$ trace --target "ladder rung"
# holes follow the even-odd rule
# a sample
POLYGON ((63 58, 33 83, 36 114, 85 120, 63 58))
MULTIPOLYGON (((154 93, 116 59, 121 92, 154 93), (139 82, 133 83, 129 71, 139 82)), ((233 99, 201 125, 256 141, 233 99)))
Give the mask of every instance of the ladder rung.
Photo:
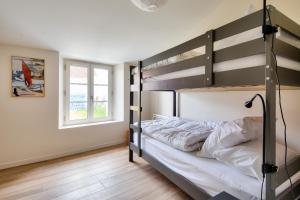
POLYGON ((132 80, 133 78, 134 83, 132 83, 133 85, 136 81, 137 84, 139 81, 139 77, 136 73, 135 75, 132 75, 132 80))
POLYGON ((130 106, 130 110, 138 112, 138 111, 142 111, 142 107, 134 106, 130 106))
POLYGON ((132 84, 134 85, 130 85, 130 90, 133 92, 139 92, 139 85, 137 84, 132 84))
POLYGON ((136 71, 132 70, 130 74, 132 76, 138 75, 136 71))
POLYGON ((136 71, 137 66, 130 66, 130 72, 134 71, 135 69, 136 71))
POLYGON ((132 150, 137 154, 139 154, 139 156, 142 156, 142 149, 139 149, 138 146, 131 142, 129 145, 131 150, 132 150))
MULTIPOLYGON (((139 127, 133 124, 131 124, 130 123, 129 128, 135 131, 136 131, 140 130, 137 128, 139 127)), ((141 133, 142 132, 142 128, 140 128, 141 133)))
POLYGON ((131 75, 137 74, 138 72, 138 67, 135 67, 131 69, 131 75))

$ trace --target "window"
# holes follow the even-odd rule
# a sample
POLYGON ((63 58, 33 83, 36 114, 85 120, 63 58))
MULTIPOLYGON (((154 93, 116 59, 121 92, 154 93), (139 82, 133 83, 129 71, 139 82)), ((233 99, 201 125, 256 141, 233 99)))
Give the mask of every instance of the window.
POLYGON ((106 121, 111 120, 112 116, 112 71, 111 67, 102 65, 81 62, 69 61, 65 61, 65 88, 64 94, 65 102, 64 123, 68 125, 71 124, 79 124, 102 121, 106 121))

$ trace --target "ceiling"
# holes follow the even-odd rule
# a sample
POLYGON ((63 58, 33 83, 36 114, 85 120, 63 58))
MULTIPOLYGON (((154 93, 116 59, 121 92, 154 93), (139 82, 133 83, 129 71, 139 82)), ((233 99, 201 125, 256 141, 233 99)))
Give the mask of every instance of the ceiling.
MULTIPOLYGON (((151 13, 144 12, 138 9, 128 0, 0 0, 0 43, 25 46, 59 51, 63 57, 73 58, 115 64, 127 61, 132 61, 145 58, 199 35, 210 28, 214 28, 239 17, 243 14, 251 2, 258 8, 260 0, 171 0, 157 12, 151 13)), ((299 0, 290 0, 295 2, 299 0)))

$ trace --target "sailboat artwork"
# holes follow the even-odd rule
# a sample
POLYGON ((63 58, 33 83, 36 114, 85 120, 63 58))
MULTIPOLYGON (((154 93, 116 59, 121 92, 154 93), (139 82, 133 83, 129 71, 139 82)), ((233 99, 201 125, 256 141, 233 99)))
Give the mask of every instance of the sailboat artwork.
POLYGON ((45 68, 45 60, 43 59, 28 58, 22 57, 12 56, 12 96, 17 97, 23 96, 34 97, 43 97, 45 94, 45 76, 44 72, 45 68))

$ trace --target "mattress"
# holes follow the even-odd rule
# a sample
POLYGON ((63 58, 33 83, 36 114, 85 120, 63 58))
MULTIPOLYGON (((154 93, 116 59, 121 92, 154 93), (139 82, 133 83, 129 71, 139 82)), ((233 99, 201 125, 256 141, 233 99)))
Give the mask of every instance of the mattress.
MULTIPOLYGON (((220 72, 230 70, 252 67, 257 66, 261 66, 266 64, 266 59, 264 54, 257 55, 231 60, 218 63, 214 63, 214 72, 220 72)), ((245 42, 253 40, 262 37, 261 26, 256 28, 218 41, 214 42, 214 49, 215 51, 239 44, 245 42)), ((165 80, 177 78, 201 75, 205 73, 205 66, 199 66, 194 68, 174 72, 145 79, 143 80, 144 82, 161 80, 165 80)), ((197 56, 205 54, 205 47, 203 46, 192 50, 187 52, 180 55, 175 56, 151 65, 144 67, 143 70, 147 70, 160 67, 163 67, 168 64, 191 58, 197 56)), ((281 40, 295 47, 300 48, 300 40, 281 29, 276 35, 277 39, 281 40)), ((300 71, 300 63, 293 60, 278 56, 277 55, 278 65, 279 66, 299 71, 300 71)))
MULTIPOLYGON (((261 186, 261 182, 255 178, 247 176, 232 168, 214 159, 201 158, 196 156, 196 152, 184 152, 177 150, 154 139, 147 136, 142 135, 141 143, 142 149, 173 171, 185 177, 199 187, 206 191, 209 195, 214 196, 224 191, 240 199, 247 200, 252 200, 259 199, 261 186)), ((290 186, 287 180, 286 182, 276 188, 276 194, 279 194, 290 186)), ((300 179, 300 171, 292 177, 292 181, 294 182, 300 179)), ((137 145, 137 135, 135 132, 134 137, 135 144, 137 145)))

